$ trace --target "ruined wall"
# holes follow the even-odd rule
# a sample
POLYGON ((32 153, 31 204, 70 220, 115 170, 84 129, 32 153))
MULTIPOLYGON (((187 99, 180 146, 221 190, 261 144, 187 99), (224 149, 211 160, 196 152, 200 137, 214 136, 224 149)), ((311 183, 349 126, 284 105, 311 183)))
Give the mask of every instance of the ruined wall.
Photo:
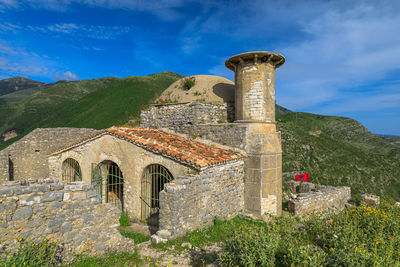
POLYGON ((0 182, 5 181, 9 179, 9 162, 8 158, 10 157, 14 168, 14 179, 21 180, 32 178, 45 178, 49 177, 49 172, 47 160, 47 155, 59 148, 78 141, 89 135, 96 133, 98 130, 82 128, 48 128, 44 129, 38 128, 33 131, 29 134, 0 152, 0 182))
POLYGON ((200 124, 218 123, 232 121, 234 117, 234 108, 232 104, 211 104, 196 102, 192 102, 190 103, 167 104, 151 105, 147 111, 142 111, 140 117, 140 123, 141 127, 150 128, 169 128, 182 133, 187 133, 188 129, 193 125, 200 124))
MULTIPOLYGON (((68 158, 73 158, 79 163, 82 174, 82 180, 91 184, 91 172, 92 164, 99 164, 106 161, 111 161, 117 164, 122 172, 124 181, 123 192, 125 206, 130 216, 134 218, 140 218, 141 206, 140 200, 141 188, 141 179, 145 168, 151 164, 160 164, 167 168, 175 178, 192 171, 193 169, 176 161, 154 153, 129 142, 110 135, 105 135, 87 142, 79 146, 49 157, 50 174, 52 178, 62 181, 62 163, 68 158)), ((105 191, 105 178, 103 181, 103 192, 105 191)), ((105 194, 103 193, 103 199, 106 200, 105 194)))
POLYGON ((288 206, 288 210, 295 215, 300 217, 309 215, 313 212, 320 212, 332 210, 339 211, 344 209, 346 204, 351 198, 351 188, 343 186, 338 187, 328 186, 318 186, 318 188, 309 192, 305 193, 301 193, 292 197, 289 201, 288 206))
POLYGON ((248 156, 245 162, 248 171, 245 178, 245 208, 248 213, 257 217, 261 217, 266 214, 280 215, 281 211, 282 185, 282 156, 279 135, 277 134, 275 124, 237 123, 200 123, 193 118, 187 120, 182 122, 180 117, 174 117, 172 110, 177 109, 190 113, 190 104, 177 104, 173 106, 152 106, 141 119, 141 126, 148 126, 155 125, 159 117, 163 116, 164 122, 157 126, 169 128, 175 131, 183 133, 193 137, 198 137, 216 142, 225 145, 245 150, 248 156), (169 114, 164 111, 169 109, 169 114))
POLYGON ((211 167, 195 175, 188 175, 177 177, 173 182, 166 184, 165 189, 160 194, 160 229, 168 232, 169 237, 174 237, 182 235, 186 232, 195 230, 211 224, 216 216, 222 219, 229 219, 243 212, 244 204, 244 165, 243 160, 240 160, 222 165, 211 167))
POLYGON ((88 248, 93 254, 100 254, 109 249, 117 249, 133 247, 132 241, 121 236, 117 230, 120 212, 117 208, 107 204, 101 204, 100 200, 92 186, 84 183, 78 182, 65 185, 48 179, 36 181, 35 179, 30 179, 30 184, 21 185, 21 182, 10 182, 0 187, 0 247, 12 249, 17 247, 17 241, 19 237, 36 241, 46 238, 52 241, 58 240, 58 244, 64 244, 64 251, 70 254, 80 253, 88 248))

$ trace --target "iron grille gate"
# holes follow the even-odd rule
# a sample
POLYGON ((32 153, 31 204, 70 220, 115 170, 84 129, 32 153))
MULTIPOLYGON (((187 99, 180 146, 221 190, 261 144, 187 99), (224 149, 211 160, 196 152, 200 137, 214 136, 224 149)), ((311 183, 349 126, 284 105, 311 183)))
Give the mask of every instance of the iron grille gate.
POLYGON ((62 180, 66 182, 71 182, 80 181, 82 180, 81 169, 78 162, 75 160, 71 158, 68 158, 63 162, 62 167, 62 180))
POLYGON ((120 169, 115 163, 110 163, 112 164, 106 164, 105 167, 105 177, 107 178, 106 183, 106 201, 107 203, 111 203, 119 208, 119 209, 123 211, 124 209, 123 192, 123 188, 124 182, 121 170, 120 169))
POLYGON ((96 164, 92 163, 92 177, 91 182, 94 186, 101 199, 103 199, 103 191, 105 196, 105 202, 110 203, 116 206, 121 210, 124 210, 123 189, 124 182, 122 172, 116 163, 110 162, 112 163, 106 163, 96 164), (103 182, 104 184, 104 191, 103 188, 103 182))
POLYGON ((157 164, 152 164, 147 167, 144 172, 142 177, 141 186, 141 220, 147 222, 149 225, 158 227, 159 207, 159 193, 164 189, 164 185, 172 181, 173 177, 169 171, 164 166, 157 164))
POLYGON ((102 170, 100 165, 93 163, 91 165, 91 183, 99 196, 101 200, 103 196, 103 188, 102 190, 103 181, 102 170))

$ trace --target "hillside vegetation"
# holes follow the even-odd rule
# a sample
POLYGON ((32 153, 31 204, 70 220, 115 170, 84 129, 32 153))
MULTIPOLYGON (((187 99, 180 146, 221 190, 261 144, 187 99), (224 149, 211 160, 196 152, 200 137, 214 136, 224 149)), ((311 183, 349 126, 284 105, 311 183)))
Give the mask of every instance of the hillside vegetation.
MULTIPOLYGON (((291 172, 310 171, 311 182, 333 185, 350 185, 356 198, 362 193, 371 193, 394 198, 400 201, 400 149, 386 141, 382 138, 371 133, 357 121, 349 118, 300 113, 288 113, 278 118, 278 128, 281 132, 283 153, 283 172, 291 172)), ((285 179, 294 179, 290 175, 285 179)))
POLYGON ((161 73, 142 77, 138 76, 129 77, 120 79, 114 77, 79 81, 64 83, 56 83, 48 87, 39 89, 31 95, 15 97, 15 93, 3 96, 0 99, 15 99, 6 103, 0 104, 0 136, 9 130, 14 130, 18 133, 18 137, 7 141, 0 144, 1 149, 25 135, 34 129, 40 127, 86 127, 99 129, 126 122, 133 116, 137 116, 141 105, 145 104, 158 95, 173 82, 182 76, 171 72, 161 73))

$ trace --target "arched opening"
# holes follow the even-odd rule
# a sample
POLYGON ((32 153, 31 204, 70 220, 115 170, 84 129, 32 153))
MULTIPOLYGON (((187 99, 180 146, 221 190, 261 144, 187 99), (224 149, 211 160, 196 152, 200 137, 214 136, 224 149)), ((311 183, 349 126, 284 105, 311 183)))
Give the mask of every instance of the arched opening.
POLYGON ((68 158, 63 162, 62 167, 62 180, 65 182, 71 182, 82 181, 81 169, 79 164, 76 160, 71 158, 68 158))
POLYGON ((8 157, 8 167, 9 181, 14 181, 14 164, 12 160, 11 159, 10 154, 8 157))
POLYGON ((104 168, 105 186, 106 190, 105 195, 107 203, 111 203, 116 206, 123 211, 124 209, 123 193, 124 189, 124 181, 122 172, 117 164, 111 161, 103 162, 104 168))
POLYGON ((158 227, 159 219, 159 211, 160 207, 159 194, 164 188, 165 184, 170 182, 174 179, 172 175, 167 168, 159 164, 152 164, 147 166, 143 174, 141 182, 141 220, 147 222, 149 225, 158 227))

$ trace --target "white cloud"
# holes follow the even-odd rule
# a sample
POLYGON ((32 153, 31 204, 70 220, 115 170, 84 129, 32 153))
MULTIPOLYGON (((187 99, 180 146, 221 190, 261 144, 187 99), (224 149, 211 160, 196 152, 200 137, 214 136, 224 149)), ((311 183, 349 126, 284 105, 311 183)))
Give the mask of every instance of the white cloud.
POLYGON ((56 80, 65 80, 69 81, 78 80, 79 78, 76 74, 71 72, 72 71, 65 71, 60 74, 56 74, 56 80))
POLYGON ((81 25, 73 23, 59 23, 46 26, 28 26, 27 29, 33 31, 45 33, 49 32, 61 35, 70 35, 87 38, 108 40, 120 38, 123 34, 130 33, 134 31, 134 27, 124 26, 112 26, 90 25, 81 25))

